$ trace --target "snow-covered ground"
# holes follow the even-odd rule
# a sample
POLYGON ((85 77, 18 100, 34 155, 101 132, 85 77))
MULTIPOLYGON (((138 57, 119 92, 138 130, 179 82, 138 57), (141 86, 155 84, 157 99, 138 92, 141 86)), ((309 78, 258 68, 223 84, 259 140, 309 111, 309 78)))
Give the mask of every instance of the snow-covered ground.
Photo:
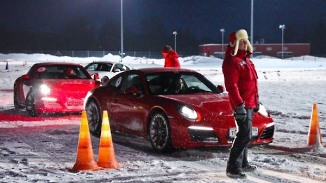
MULTIPOLYGON (((273 116, 276 128, 274 142, 266 146, 251 147, 249 157, 252 163, 258 166, 258 171, 248 174, 247 179, 241 180, 230 179, 224 175, 229 148, 209 148, 184 150, 165 155, 157 154, 152 151, 148 143, 139 137, 132 137, 115 134, 113 136, 115 155, 121 167, 120 169, 78 172, 74 173, 70 171, 75 162, 81 118, 80 114, 41 116, 33 118, 26 116, 25 111, 13 109, 13 83, 16 78, 27 72, 31 65, 37 62, 54 61, 76 62, 85 65, 91 61, 100 60, 119 61, 119 56, 109 54, 101 58, 83 58, 59 57, 41 54, 0 54, 0 178, 0 182, 326 182, 326 152, 323 146, 316 145, 313 149, 308 147, 307 140, 313 103, 317 103, 319 122, 322 136, 321 141, 326 142, 326 58, 318 58, 308 56, 286 60, 270 58, 253 58, 259 77, 259 91, 261 101, 273 116), (8 62, 8 70, 5 69, 8 62)), ((223 75, 221 69, 222 60, 214 58, 195 56, 180 58, 181 67, 197 70, 216 84, 224 84, 223 75)), ((125 57, 123 62, 135 68, 148 67, 163 67, 164 59, 151 59, 135 57, 125 57)), ((92 142, 95 161, 98 155, 99 139, 92 137, 92 142)))

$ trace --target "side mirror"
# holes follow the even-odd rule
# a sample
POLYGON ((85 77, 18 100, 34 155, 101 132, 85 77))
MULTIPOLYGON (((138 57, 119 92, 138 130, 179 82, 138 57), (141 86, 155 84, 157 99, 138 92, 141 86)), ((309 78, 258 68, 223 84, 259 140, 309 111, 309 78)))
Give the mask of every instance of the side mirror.
POLYGON ((222 85, 217 85, 217 87, 221 92, 221 93, 225 92, 225 87, 222 85))
POLYGON ((30 76, 27 74, 26 74, 21 77, 24 79, 30 79, 30 76))

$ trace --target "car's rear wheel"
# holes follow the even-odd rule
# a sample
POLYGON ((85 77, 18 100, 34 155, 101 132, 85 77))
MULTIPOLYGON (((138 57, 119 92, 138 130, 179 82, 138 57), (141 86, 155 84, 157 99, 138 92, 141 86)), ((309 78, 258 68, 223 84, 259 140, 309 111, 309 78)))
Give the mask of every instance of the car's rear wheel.
POLYGON ((18 93, 17 88, 14 88, 14 106, 17 110, 18 109, 24 108, 24 106, 20 104, 19 105, 18 98, 18 93))
POLYGON ((163 153, 169 152, 172 150, 172 146, 171 133, 170 126, 167 118, 165 114, 161 112, 157 112, 152 115, 150 120, 149 123, 149 139, 153 148, 157 151, 163 153))
POLYGON ((38 113, 36 112, 35 105, 35 101, 34 94, 33 90, 30 90, 27 95, 26 97, 25 104, 26 110, 29 115, 33 117, 38 116, 38 113))
POLYGON ((101 127, 102 121, 101 112, 99 106, 96 102, 95 100, 89 100, 91 101, 87 102, 86 107, 87 118, 89 126, 90 133, 95 136, 100 137, 101 131, 101 127))

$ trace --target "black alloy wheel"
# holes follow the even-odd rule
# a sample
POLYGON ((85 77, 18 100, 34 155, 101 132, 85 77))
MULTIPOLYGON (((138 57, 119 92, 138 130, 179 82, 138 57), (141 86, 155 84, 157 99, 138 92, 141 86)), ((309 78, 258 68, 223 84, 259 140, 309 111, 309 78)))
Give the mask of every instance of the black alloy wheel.
POLYGON ((170 128, 169 123, 166 116, 162 112, 158 112, 154 114, 153 114, 149 122, 149 139, 153 148, 157 151, 161 153, 171 152, 172 148, 171 131, 170 128))
POLYGON ((26 109, 27 113, 31 116, 34 117, 38 116, 38 112, 37 114, 35 107, 35 102, 34 93, 32 89, 28 92, 28 93, 26 97, 25 104, 26 109))
POLYGON ((18 109, 24 108, 24 106, 20 104, 19 105, 18 98, 18 92, 16 86, 14 89, 14 106, 17 110, 18 109))
POLYGON ((110 77, 104 76, 101 80, 102 83, 104 83, 108 82, 109 78, 110 77))
POLYGON ((99 106, 96 102, 95 100, 89 100, 91 101, 87 102, 85 109, 87 114, 87 118, 89 126, 90 133, 95 136, 98 137, 100 137, 101 131, 101 127, 102 121, 101 112, 99 106))

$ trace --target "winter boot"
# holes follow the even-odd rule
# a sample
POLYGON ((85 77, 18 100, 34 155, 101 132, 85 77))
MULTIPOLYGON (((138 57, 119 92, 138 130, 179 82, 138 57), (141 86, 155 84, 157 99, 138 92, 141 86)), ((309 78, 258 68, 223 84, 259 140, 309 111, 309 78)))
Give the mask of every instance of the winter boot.
POLYGON ((241 172, 241 170, 236 170, 232 171, 226 171, 226 175, 231 178, 246 178, 246 174, 241 172))
POLYGON ((252 172, 256 170, 258 168, 254 165, 247 164, 247 165, 242 167, 242 171, 245 172, 252 172))
POLYGON ((237 168, 232 168, 231 166, 227 166, 226 173, 227 176, 231 178, 246 178, 246 174, 244 173, 242 173, 241 169, 237 168))

